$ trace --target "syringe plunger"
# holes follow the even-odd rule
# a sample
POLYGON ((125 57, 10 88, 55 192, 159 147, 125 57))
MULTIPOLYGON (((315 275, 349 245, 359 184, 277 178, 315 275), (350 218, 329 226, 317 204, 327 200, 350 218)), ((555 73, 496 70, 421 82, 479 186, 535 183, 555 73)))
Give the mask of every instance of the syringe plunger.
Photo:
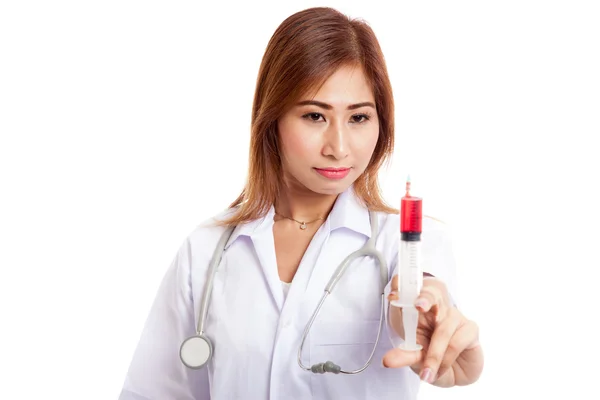
POLYGON ((418 351, 422 349, 422 345, 417 344, 416 336, 419 316, 419 311, 413 306, 408 306, 402 308, 402 317, 405 334, 405 339, 403 343, 398 346, 404 350, 414 351, 418 351))

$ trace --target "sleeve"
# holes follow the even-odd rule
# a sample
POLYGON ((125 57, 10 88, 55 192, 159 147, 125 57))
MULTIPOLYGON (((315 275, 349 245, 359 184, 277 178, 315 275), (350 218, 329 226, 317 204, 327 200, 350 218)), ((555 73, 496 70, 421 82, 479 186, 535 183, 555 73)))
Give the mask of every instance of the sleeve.
MULTIPOLYGON (((458 304, 457 282, 456 275, 456 263, 453 248, 451 231, 445 223, 440 222, 436 222, 428 229, 423 231, 421 249, 421 260, 423 272, 429 274, 445 283, 451 299, 455 306, 458 304)), ((392 343, 397 346, 403 341, 391 327, 389 319, 389 304, 387 297, 391 290, 391 279, 398 274, 398 251, 399 247, 397 247, 391 261, 390 266, 391 274, 390 279, 385 289, 386 322, 392 343)))
POLYGON ((167 399, 190 400, 210 400, 207 369, 193 370, 184 366, 179 357, 179 349, 182 342, 196 331, 192 295, 190 271, 191 260, 189 240, 185 240, 163 278, 142 332, 127 373, 119 400, 160 400, 167 399))

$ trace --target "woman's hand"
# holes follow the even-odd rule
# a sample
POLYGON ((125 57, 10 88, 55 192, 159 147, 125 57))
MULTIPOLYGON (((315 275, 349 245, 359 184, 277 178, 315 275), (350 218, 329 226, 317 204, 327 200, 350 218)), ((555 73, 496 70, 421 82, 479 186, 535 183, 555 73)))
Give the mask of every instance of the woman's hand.
MULTIPOLYGON (((392 368, 396 368, 408 366, 424 380, 437 386, 446 387, 471 384, 479 378, 483 368, 483 353, 478 340, 478 328, 476 324, 464 317, 460 311, 451 304, 449 295, 445 284, 436 278, 424 278, 421 292, 415 303, 419 313, 419 320, 417 330, 417 342, 423 346, 422 351, 406 351, 396 348, 389 351, 384 355, 383 365, 392 368)), ((402 325, 402 308, 390 306, 390 322, 396 332, 404 339, 404 329, 402 325)), ((392 279, 391 292, 387 299, 392 300, 398 299, 398 281, 396 276, 392 279)))

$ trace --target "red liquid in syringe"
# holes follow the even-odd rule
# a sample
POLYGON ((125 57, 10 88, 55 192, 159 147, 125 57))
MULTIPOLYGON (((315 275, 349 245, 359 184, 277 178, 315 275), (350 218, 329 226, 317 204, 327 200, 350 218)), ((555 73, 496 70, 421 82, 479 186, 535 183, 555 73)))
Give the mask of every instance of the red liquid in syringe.
POLYGON ((401 200, 401 224, 400 228, 401 234, 401 239, 405 241, 420 241, 422 226, 422 199, 417 197, 410 196, 410 177, 406 183, 406 194, 401 200))

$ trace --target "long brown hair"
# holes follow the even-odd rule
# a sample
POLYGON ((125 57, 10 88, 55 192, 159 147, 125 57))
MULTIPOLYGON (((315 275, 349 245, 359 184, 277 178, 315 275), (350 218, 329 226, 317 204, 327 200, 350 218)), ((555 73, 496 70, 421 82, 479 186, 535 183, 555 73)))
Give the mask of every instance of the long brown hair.
POLYGON ((339 67, 346 65, 360 65, 373 89, 379 123, 379 137, 371 159, 365 171, 354 183, 354 191, 362 202, 371 210, 398 214, 398 210, 387 206, 382 198, 377 175, 380 167, 390 159, 394 146, 394 104, 392 91, 383 54, 374 32, 366 22, 348 17, 334 9, 326 7, 314 7, 295 13, 283 21, 272 36, 265 51, 258 74, 252 110, 249 161, 249 171, 245 188, 229 208, 237 208, 234 213, 219 223, 224 225, 239 224, 253 220, 265 215, 274 202, 282 186, 282 175, 277 132, 277 120, 305 94, 317 90, 339 67))

